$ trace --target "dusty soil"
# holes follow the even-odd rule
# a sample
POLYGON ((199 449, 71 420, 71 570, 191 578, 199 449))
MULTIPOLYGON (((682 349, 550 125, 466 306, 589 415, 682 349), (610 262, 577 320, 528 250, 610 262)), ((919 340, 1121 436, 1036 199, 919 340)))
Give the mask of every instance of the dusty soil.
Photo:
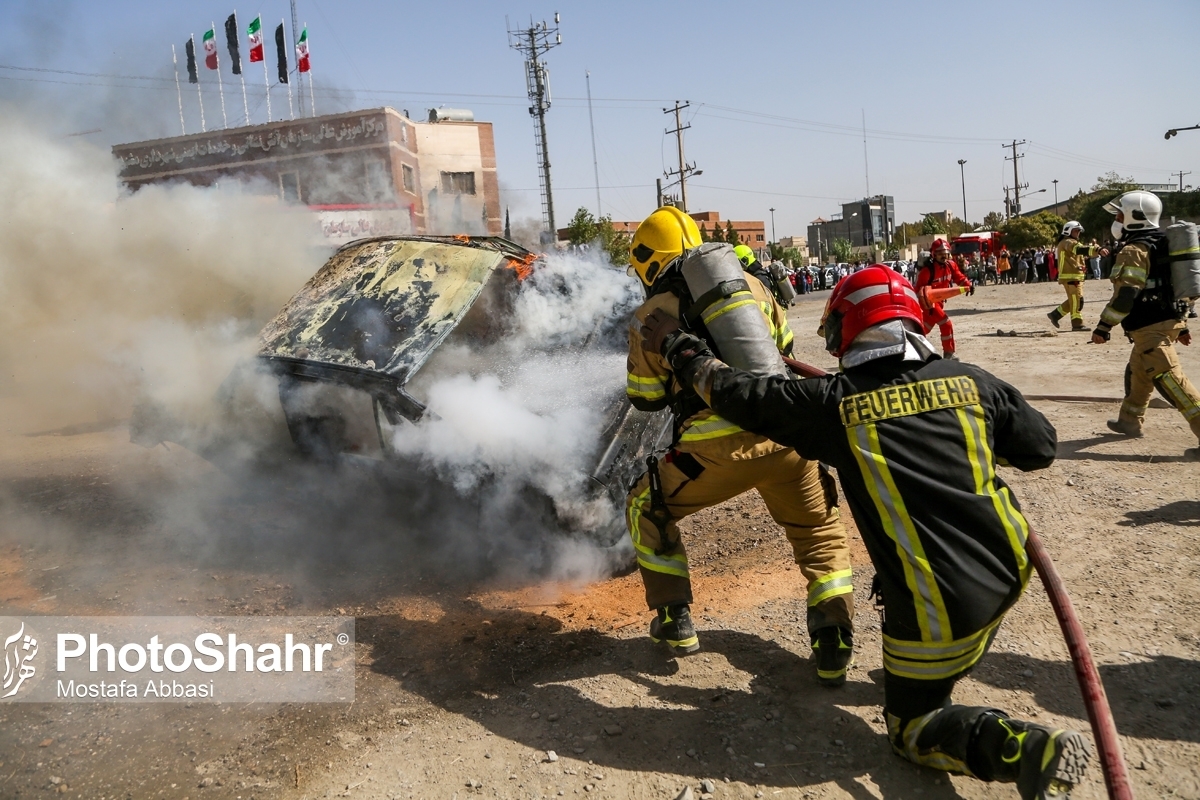
MULTIPOLYGON (((845 688, 827 691, 815 685, 803 623, 803 593, 785 541, 753 494, 692 517, 684 526, 693 560, 703 652, 677 661, 650 644, 637 575, 584 585, 498 583, 390 551, 386 540, 344 541, 340 520, 288 492, 286 481, 270 492, 239 486, 181 448, 137 449, 119 423, 41 419, 18 393, 0 399, 0 614, 353 614, 357 619, 357 700, 351 705, 0 705, 0 797, 159 798, 431 798, 575 796, 669 798, 711 779, 715 798, 802 798, 1015 797, 1015 790, 917 768, 891 755, 882 732, 878 620, 865 595, 872 571, 855 532, 859 662, 845 688), (288 537, 298 515, 318 519, 313 542, 288 537)), ((1073 595, 1101 669, 1139 797, 1200 797, 1200 491, 1200 463, 1184 463, 1183 450, 1196 444, 1175 410, 1150 409, 1145 439, 1126 442, 1104 428, 1115 403, 1037 401, 1059 430, 1059 459, 1051 468, 1031 475, 1005 470, 1033 525, 1040 530, 1073 595)), ((996 330, 1047 333, 1046 311, 1062 299, 1057 286, 986 287, 951 304, 962 357, 989 368, 1028 393, 1119 398, 1127 345, 1092 346, 1083 334, 1000 338, 996 330)), ((956 693, 962 702, 995 706, 1045 722, 1087 729, 1081 701, 1050 606, 1036 581, 1005 623, 990 653, 956 693)), ((792 309, 800 358, 831 367, 813 332, 826 292, 792 309)), ((1200 379, 1200 348, 1181 348, 1185 371, 1200 379)), ((1105 796, 1098 768, 1076 797, 1105 796)), ((1104 286, 1089 282, 1088 320, 1095 320, 1104 286)))

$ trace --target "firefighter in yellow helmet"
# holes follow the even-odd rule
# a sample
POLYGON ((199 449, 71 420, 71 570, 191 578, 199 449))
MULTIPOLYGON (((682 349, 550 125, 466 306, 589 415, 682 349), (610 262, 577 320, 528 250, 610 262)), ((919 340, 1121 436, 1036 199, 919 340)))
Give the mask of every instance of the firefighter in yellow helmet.
MULTIPOLYGON (((682 320, 694 301, 678 266, 685 252, 702 244, 695 221, 677 208, 663 206, 641 223, 631 242, 631 266, 646 288, 647 298, 630 321, 627 394, 634 407, 651 412, 670 407, 675 420, 671 447, 661 460, 654 459, 627 497, 627 522, 650 609, 658 611, 649 628, 654 642, 665 641, 678 654, 698 651, 700 643, 688 608, 693 599, 687 555, 678 527, 681 518, 757 488, 774 520, 783 527, 807 584, 807 625, 820 683, 834 687, 843 684, 853 655, 853 587, 846 533, 839 516, 833 479, 817 462, 801 459, 793 450, 746 431, 712 412, 692 388, 677 381, 665 357, 643 350, 640 331, 647 317, 656 310, 682 320)), ((745 280, 743 290, 762 313, 779 354, 790 354, 793 336, 781 307, 758 280, 745 280)), ((693 329, 699 336, 712 338, 700 320, 693 329)))
POLYGON ((1055 248, 1058 267, 1058 280, 1063 287, 1067 297, 1064 303, 1047 314, 1052 324, 1057 328, 1062 317, 1070 315, 1073 331, 1086 330, 1081 313, 1084 300, 1083 295, 1083 287, 1089 258, 1107 255, 1109 250, 1093 245, 1082 245, 1079 240, 1084 228, 1078 221, 1068 221, 1063 227, 1055 248))

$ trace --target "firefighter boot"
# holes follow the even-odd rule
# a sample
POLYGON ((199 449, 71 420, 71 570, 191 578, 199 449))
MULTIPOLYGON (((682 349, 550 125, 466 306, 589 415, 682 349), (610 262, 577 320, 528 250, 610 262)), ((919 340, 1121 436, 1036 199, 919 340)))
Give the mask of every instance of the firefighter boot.
POLYGON ((1041 725, 1008 718, 993 710, 981 715, 975 726, 968 750, 968 762, 973 772, 982 779, 1015 782, 1022 800, 1044 800, 1069 797, 1071 790, 1082 781, 1091 756, 1090 745, 1081 734, 1073 730, 1053 729, 1041 725))
POLYGON ((656 644, 665 641, 675 654, 684 655, 697 652, 700 648, 696 631, 687 604, 679 604, 658 608, 657 617, 650 622, 650 637, 656 644))
POLYGON ((1059 308, 1056 308, 1047 314, 1049 321, 1053 324, 1055 328, 1060 328, 1060 322, 1063 316, 1063 315, 1059 308))
POLYGON ((853 663, 853 640, 851 631, 836 626, 821 628, 813 637, 812 648, 816 665, 818 681, 821 685, 833 688, 840 687, 845 683, 848 669, 853 663))
POLYGON ((1107 421, 1107 427, 1114 432, 1118 433, 1131 438, 1140 438, 1144 435, 1140 425, 1135 422, 1119 419, 1107 421))
POLYGON ((1087 326, 1083 322, 1082 318, 1072 318, 1072 326, 1071 330, 1075 332, 1081 331, 1088 330, 1087 326))

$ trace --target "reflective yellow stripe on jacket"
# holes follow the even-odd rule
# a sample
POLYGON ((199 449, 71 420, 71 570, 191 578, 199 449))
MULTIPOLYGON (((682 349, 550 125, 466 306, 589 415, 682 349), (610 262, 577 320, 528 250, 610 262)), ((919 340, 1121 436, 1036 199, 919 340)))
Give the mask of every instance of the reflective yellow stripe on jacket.
POLYGON ((666 375, 648 378, 631 373, 627 373, 627 395, 631 397, 637 397, 649 400, 663 399, 666 395, 666 384, 670 377, 666 375))
POLYGON ((708 417, 693 422, 684 429, 680 437, 680 442, 694 442, 708 440, 743 432, 742 428, 718 415, 714 414, 708 417))

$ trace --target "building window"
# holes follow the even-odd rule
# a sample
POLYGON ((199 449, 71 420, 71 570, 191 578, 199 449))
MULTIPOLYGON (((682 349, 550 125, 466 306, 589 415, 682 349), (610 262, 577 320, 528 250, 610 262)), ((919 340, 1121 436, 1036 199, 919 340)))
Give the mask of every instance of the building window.
POLYGON ((461 194, 476 195, 475 172, 441 172, 442 192, 446 194, 461 194))
POLYGON ((281 197, 284 201, 297 203, 301 201, 298 172, 286 172, 279 175, 281 197))
POLYGON ((756 241, 760 241, 758 242, 764 241, 764 234, 759 234, 757 235, 756 236, 756 241))
POLYGON ((402 181, 404 190, 410 193, 415 193, 415 171, 409 164, 402 164, 402 181))

